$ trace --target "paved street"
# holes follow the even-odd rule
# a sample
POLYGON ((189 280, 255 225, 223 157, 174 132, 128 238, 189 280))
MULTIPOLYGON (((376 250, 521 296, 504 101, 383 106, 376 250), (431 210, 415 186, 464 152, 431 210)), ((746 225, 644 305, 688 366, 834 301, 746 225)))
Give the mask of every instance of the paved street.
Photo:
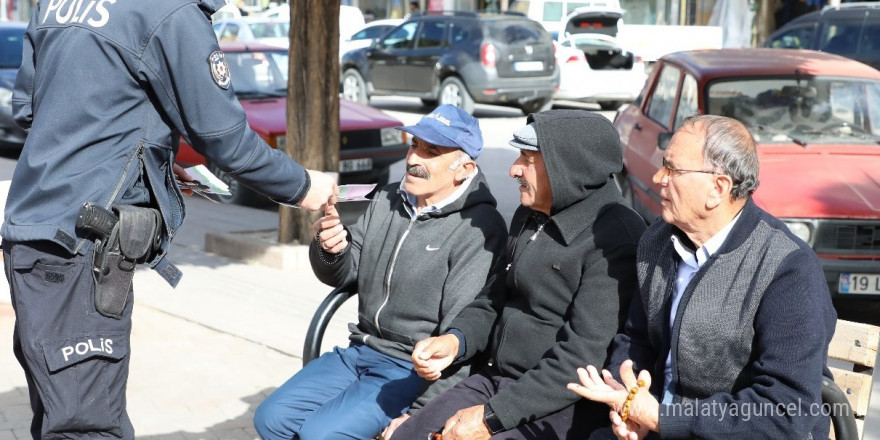
MULTIPOLYGON (((151 271, 139 271, 135 280, 136 299, 132 339, 131 374, 128 393, 129 409, 139 439, 164 440, 189 439, 256 439, 251 422, 254 409, 265 396, 300 368, 303 340, 311 315, 330 288, 318 282, 308 268, 282 271, 204 253, 205 233, 277 229, 278 216, 275 210, 218 205, 193 196, 187 203, 187 221, 174 243, 170 255, 185 273, 177 290, 173 290, 151 271)), ((14 318, 4 277, 0 283, 0 440, 29 438, 28 429, 30 413, 24 376, 12 354, 11 341, 14 318)), ((508 220, 518 202, 516 190, 505 172, 517 153, 505 146, 512 131, 526 121, 517 109, 478 106, 476 114, 480 119, 487 147, 479 163, 488 176, 501 210, 508 220)), ((425 110, 416 99, 375 98, 371 103, 407 123, 415 123, 425 110)), ((338 313, 330 325, 323 347, 346 343, 346 323, 356 320, 353 300, 338 313)), ((880 440, 880 380, 875 381, 872 411, 864 440, 880 440)), ((10 178, 15 161, 0 158, 0 180, 10 178)), ((399 162, 392 170, 392 179, 401 177, 404 167, 399 162)))

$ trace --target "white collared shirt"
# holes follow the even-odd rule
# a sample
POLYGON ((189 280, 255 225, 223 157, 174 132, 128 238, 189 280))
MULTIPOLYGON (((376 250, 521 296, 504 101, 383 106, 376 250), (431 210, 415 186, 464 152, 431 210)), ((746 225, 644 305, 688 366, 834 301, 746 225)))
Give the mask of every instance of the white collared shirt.
MULTIPOLYGON (((677 269, 677 274, 672 294, 672 302, 670 310, 669 327, 670 334, 672 333, 681 297, 688 285, 698 271, 722 246, 740 215, 739 212, 729 223, 694 252, 684 245, 676 235, 670 236, 675 250, 681 259, 677 269)), ((664 371, 665 381, 665 387, 670 393, 664 397, 663 403, 672 403, 666 401, 672 390, 668 390, 672 380, 671 349, 667 354, 664 371)))

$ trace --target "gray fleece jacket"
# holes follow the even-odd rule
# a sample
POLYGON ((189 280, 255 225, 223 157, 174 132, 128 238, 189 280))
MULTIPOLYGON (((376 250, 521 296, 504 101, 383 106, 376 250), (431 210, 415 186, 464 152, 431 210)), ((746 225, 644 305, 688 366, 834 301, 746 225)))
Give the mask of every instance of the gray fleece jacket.
MULTIPOLYGON (((478 172, 457 199, 436 211, 415 214, 396 183, 388 185, 375 195, 368 209, 348 231, 349 246, 336 257, 323 253, 315 240, 310 248, 310 261, 317 278, 330 286, 340 286, 356 280, 358 285, 358 323, 349 324, 351 341, 365 344, 381 353, 409 361, 414 344, 420 340, 444 333, 452 320, 477 294, 486 283, 490 272, 504 252, 507 230, 505 221, 495 207, 496 202, 482 173, 478 172)), ((432 383, 413 405, 417 408, 468 374, 470 367, 444 372, 443 379, 432 383)))

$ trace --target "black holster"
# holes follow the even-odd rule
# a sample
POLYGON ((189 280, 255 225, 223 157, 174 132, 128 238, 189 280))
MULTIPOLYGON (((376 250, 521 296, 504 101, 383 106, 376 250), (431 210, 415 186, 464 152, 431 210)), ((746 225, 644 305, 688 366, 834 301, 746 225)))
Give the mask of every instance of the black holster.
POLYGON ((101 315, 118 319, 122 317, 131 289, 135 266, 151 260, 159 250, 161 241, 162 219, 160 212, 155 209, 124 205, 115 205, 112 212, 119 218, 108 235, 95 241, 93 274, 96 285, 95 294, 95 308, 101 315))

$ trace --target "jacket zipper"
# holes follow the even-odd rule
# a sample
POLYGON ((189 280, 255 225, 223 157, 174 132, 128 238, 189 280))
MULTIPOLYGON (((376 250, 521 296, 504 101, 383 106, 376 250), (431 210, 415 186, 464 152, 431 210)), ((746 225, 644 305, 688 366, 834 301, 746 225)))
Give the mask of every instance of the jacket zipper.
MULTIPOLYGON (((111 209, 112 204, 116 199, 122 188, 128 176, 128 172, 133 161, 137 158, 142 156, 143 144, 142 142, 138 142, 136 150, 129 158, 123 170, 122 175, 107 202, 103 207, 108 210, 111 209)), ((80 240, 79 245, 75 248, 75 253, 79 253, 86 240, 80 240)))
POLYGON ((390 263, 388 272, 385 281, 385 298, 375 314, 374 320, 374 324, 380 337, 383 337, 379 323, 379 316, 382 310, 387 304, 390 298, 391 288, 391 280, 398 256, 400 250, 418 216, 417 215, 412 217, 405 232, 403 234, 397 243, 390 263))

